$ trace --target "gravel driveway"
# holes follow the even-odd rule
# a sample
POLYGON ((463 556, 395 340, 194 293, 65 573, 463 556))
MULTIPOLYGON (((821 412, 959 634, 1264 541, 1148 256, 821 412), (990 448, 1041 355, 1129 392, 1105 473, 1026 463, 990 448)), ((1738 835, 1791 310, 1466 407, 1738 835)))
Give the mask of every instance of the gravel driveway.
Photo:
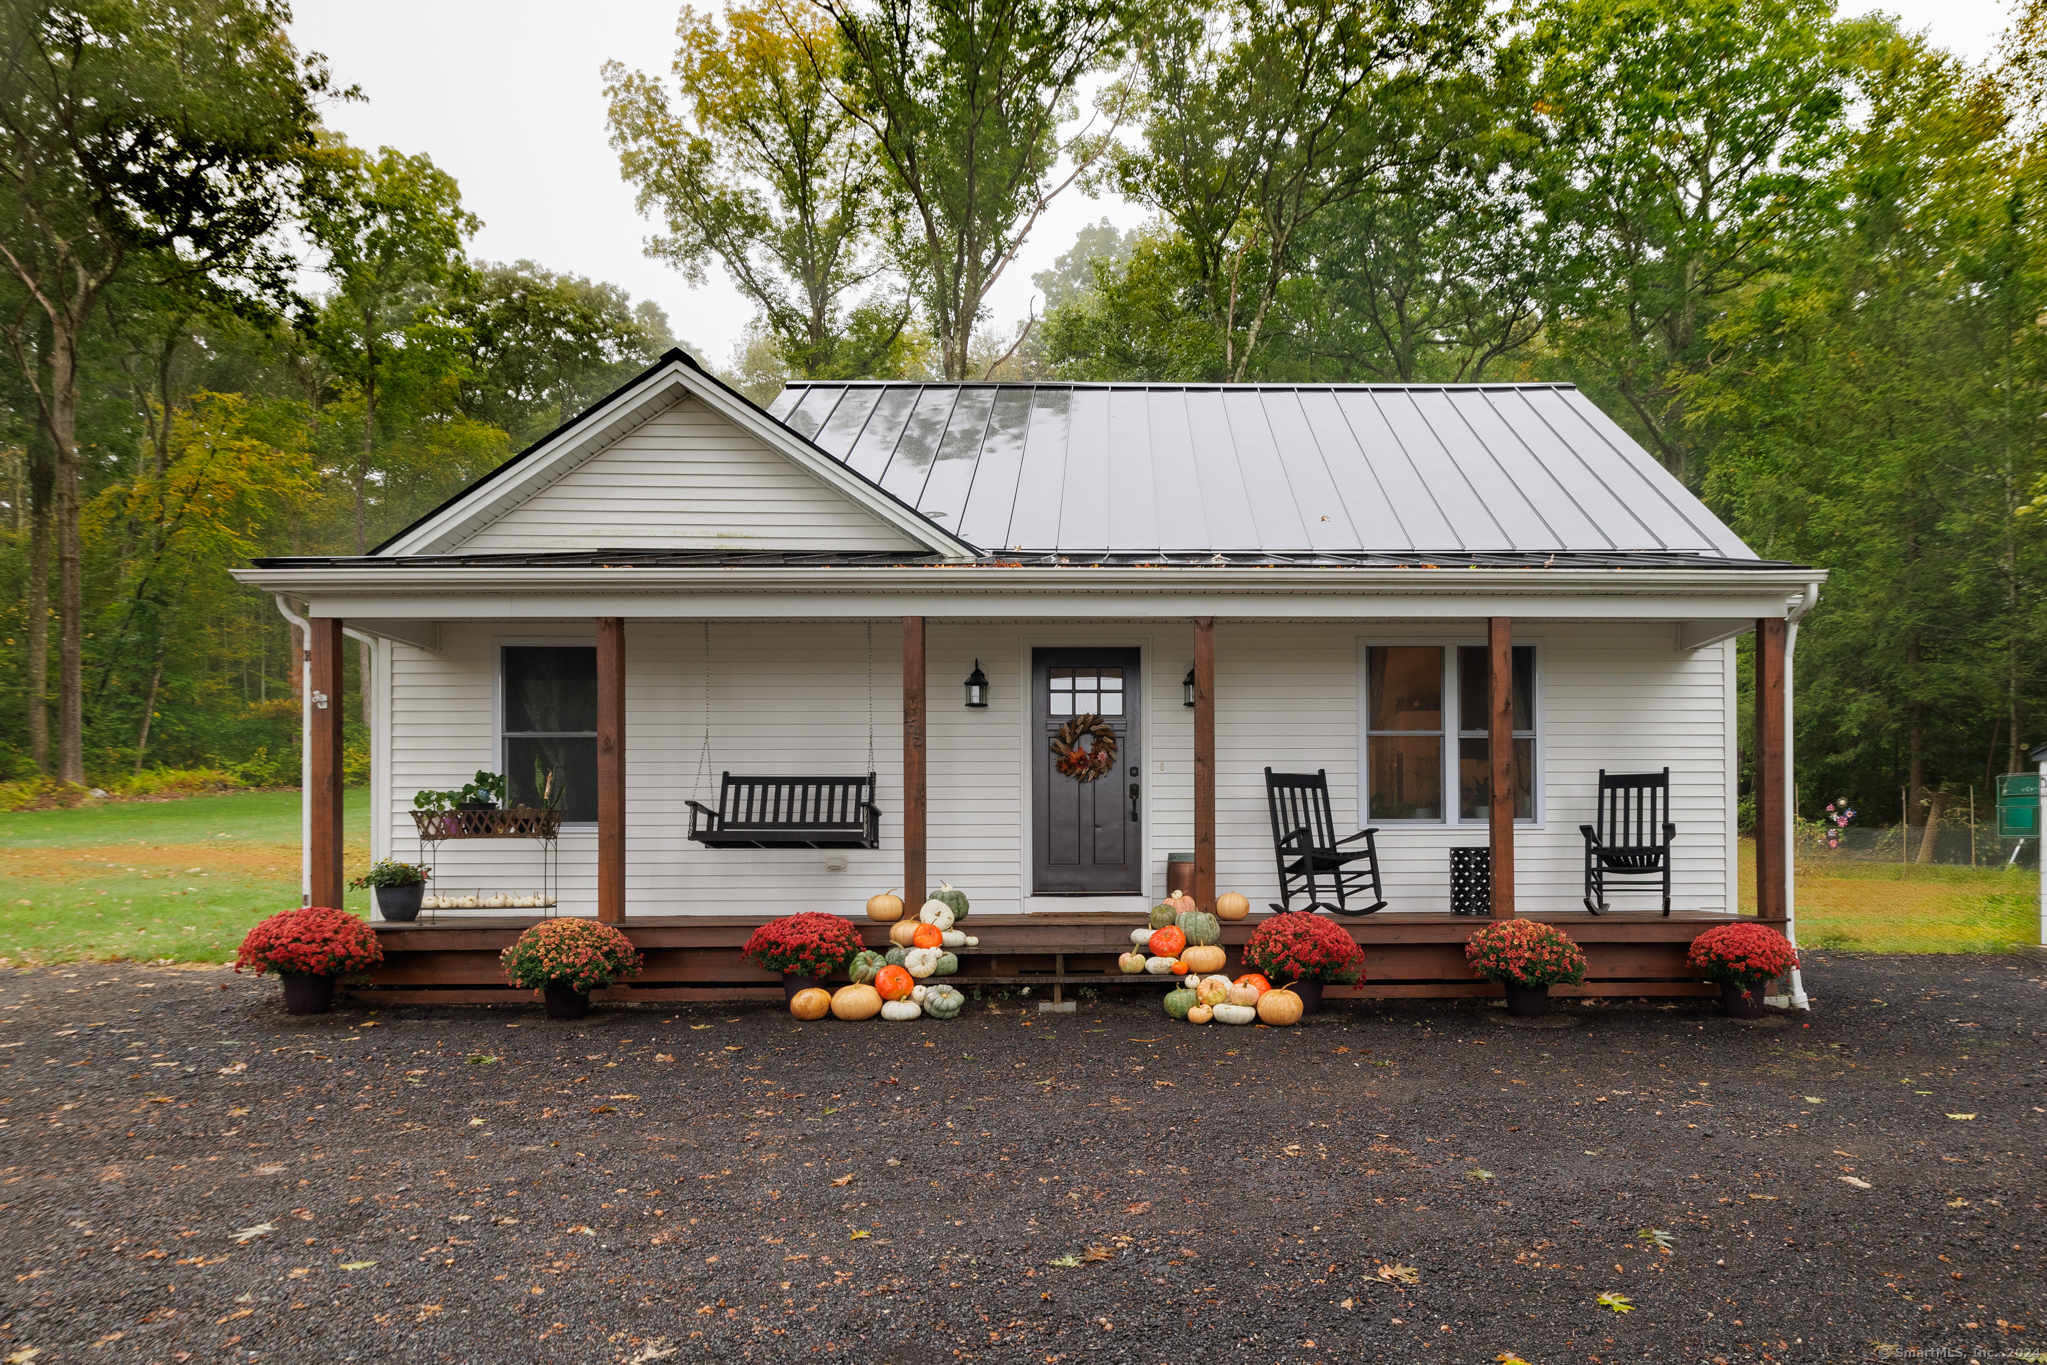
POLYGON ((602 1008, 576 1024, 549 1023, 537 1008, 283 1014, 276 984, 222 972, 83 963, 0 978, 0 1358, 28 1362, 848 1360, 1400 1362, 2047 1360, 2047 1224, 2041 1172, 2047 962, 2036 956, 1882 958, 1811 955, 1812 1014, 1737 1024, 1690 1003, 1568 1010, 1569 1028, 1509 1027, 1496 1009, 1436 1004, 1334 1007, 1291 1031, 1174 1025, 1150 1001, 1115 1000, 1062 1017, 977 1001, 955 1022, 803 1024, 765 1007, 602 1008))

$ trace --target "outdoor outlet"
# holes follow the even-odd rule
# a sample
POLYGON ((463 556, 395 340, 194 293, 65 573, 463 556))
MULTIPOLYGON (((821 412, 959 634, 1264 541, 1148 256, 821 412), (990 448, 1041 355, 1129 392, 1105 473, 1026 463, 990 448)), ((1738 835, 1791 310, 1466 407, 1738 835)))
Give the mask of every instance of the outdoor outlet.
POLYGON ((848 861, 845 856, 835 856, 827 859, 825 866, 826 872, 837 873, 847 871, 848 861))

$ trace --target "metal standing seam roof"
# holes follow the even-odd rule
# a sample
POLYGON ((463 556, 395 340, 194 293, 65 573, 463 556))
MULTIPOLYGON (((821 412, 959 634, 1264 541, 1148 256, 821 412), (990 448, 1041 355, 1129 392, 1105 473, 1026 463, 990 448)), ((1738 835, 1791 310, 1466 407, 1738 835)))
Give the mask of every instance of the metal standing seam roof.
POLYGON ((769 406, 770 415, 956 535, 987 550, 1087 554, 1242 551, 1294 554, 1679 553, 1755 561, 1755 553, 1576 387, 1563 384, 1405 385, 1168 385, 861 381, 793 383, 769 406))

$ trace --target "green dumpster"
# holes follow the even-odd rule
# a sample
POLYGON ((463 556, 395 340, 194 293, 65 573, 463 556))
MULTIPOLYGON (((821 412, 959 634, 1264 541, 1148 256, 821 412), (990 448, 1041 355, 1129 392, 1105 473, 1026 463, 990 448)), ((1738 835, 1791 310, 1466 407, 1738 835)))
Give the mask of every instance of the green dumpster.
POLYGON ((1997 833, 2000 838, 2033 839, 2040 836, 2040 777, 2036 774, 2008 774, 1999 778, 1996 808, 1997 833))

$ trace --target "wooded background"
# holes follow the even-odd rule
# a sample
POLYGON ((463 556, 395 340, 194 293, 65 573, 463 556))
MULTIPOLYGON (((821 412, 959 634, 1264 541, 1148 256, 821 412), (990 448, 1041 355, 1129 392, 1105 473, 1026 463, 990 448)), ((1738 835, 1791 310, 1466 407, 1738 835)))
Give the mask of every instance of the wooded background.
MULTIPOLYGON (((2047 272, 2042 219, 2047 0, 2020 9, 1995 59, 1972 67, 1880 16, 1848 17, 1815 0, 1263 0, 1196 7, 1167 0, 773 0, 712 14, 682 9, 674 53, 623 54, 600 72, 619 167, 658 229, 647 249, 695 281, 722 270, 758 311, 746 341, 713 369, 763 403, 791 376, 1230 381, 1575 381, 1765 555, 1827 567, 1833 579, 1799 638, 1800 809, 1846 798, 1866 821, 1909 823, 2020 766, 2047 707, 2041 657, 2047 272), (1148 209, 1142 229, 1090 228, 1043 274, 1029 318, 993 318, 984 302, 1054 197, 1110 190, 1148 209)), ((0 782, 111 783, 142 770, 212 766, 252 784, 296 781, 298 723, 289 630, 267 597, 238 588, 226 571, 254 554, 361 553, 678 344, 659 308, 556 264, 471 260, 475 220, 428 149, 355 148, 321 126, 322 109, 360 95, 287 39, 288 9, 258 0, 4 0, 0 107, 0 782)))

